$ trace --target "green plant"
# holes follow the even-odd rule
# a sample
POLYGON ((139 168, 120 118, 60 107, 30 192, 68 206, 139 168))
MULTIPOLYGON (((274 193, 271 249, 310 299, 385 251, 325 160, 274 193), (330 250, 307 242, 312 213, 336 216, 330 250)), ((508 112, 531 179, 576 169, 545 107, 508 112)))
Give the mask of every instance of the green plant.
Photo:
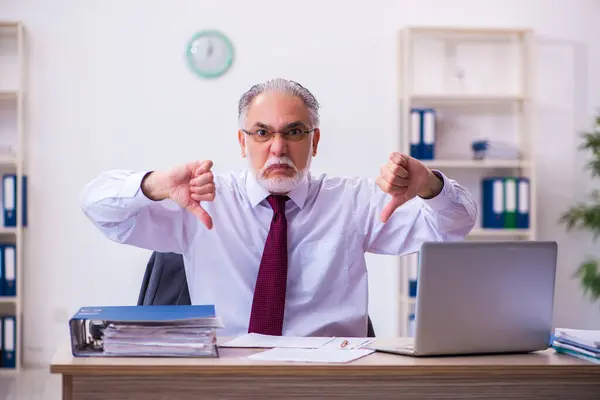
MULTIPOLYGON (((593 190, 590 195, 588 201, 581 201, 574 205, 561 215, 560 222, 566 225, 567 231, 578 230, 587 230, 592 232, 594 241, 600 237, 600 190, 593 190)), ((600 282, 599 259, 592 257, 588 257, 579 266, 575 274, 580 281, 583 291, 587 295, 594 301, 600 299, 600 282)), ((600 114, 595 119, 595 125, 590 132, 585 132, 581 134, 583 141, 578 150, 591 151, 592 156, 586 165, 586 170, 590 171, 592 177, 600 177, 600 114)))

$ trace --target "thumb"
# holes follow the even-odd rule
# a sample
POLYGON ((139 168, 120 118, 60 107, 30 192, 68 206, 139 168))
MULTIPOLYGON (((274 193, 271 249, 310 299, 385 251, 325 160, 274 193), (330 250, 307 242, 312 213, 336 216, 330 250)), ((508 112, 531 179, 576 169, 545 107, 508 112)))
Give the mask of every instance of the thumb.
POLYGON ((201 205, 197 202, 193 202, 188 206, 188 211, 194 215, 210 230, 213 226, 213 222, 211 217, 206 210, 203 209, 201 205))
POLYGON ((400 206, 405 202, 402 196, 392 196, 391 200, 385 205, 381 213, 381 221, 385 223, 387 222, 396 209, 400 206))

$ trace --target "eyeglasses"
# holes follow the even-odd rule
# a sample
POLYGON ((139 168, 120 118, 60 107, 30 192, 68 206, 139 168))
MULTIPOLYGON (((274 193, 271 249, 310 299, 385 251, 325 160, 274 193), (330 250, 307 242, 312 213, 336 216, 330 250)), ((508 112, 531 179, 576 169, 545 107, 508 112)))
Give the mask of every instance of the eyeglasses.
POLYGON ((316 130, 315 128, 308 130, 302 130, 298 128, 290 128, 280 132, 275 132, 260 128, 254 131, 249 131, 242 129, 240 130, 248 135, 251 139, 257 142, 266 142, 273 138, 277 133, 281 134, 284 140, 293 142, 297 142, 301 141, 307 137, 308 135, 316 130))

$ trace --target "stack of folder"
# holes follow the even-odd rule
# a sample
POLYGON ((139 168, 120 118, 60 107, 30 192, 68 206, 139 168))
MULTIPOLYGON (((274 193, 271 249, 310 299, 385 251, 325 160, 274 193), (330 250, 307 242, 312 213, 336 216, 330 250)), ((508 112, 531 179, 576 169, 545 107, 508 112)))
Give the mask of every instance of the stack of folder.
POLYGON ((169 357, 218 357, 217 338, 217 329, 223 327, 221 320, 216 315, 214 305, 194 305, 192 306, 154 306, 88 307, 81 308, 70 321, 72 351, 74 356, 169 357))
POLYGON ((573 329, 557 328, 553 337, 552 346, 556 352, 570 355, 579 358, 591 361, 600 364, 600 331, 594 330, 579 330, 573 329))
POLYGON ((528 229, 530 226, 530 207, 531 203, 530 194, 530 181, 528 177, 516 176, 492 176, 483 178, 481 182, 482 212, 482 228, 499 229, 528 229))

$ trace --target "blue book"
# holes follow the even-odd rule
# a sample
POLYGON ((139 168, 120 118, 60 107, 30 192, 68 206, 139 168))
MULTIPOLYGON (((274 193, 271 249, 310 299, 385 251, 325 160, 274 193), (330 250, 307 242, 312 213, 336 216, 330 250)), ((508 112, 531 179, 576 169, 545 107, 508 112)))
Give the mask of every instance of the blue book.
POLYGON ((80 308, 69 321, 72 351, 74 356, 167 357, 218 357, 216 342, 216 329, 224 327, 216 313, 214 305, 162 305, 160 306, 104 306, 80 308))
POLYGON ((423 155, 423 114, 422 110, 417 108, 411 109, 410 132, 410 156, 417 159, 422 159, 423 155))
POLYGON ((482 228, 493 229, 500 229, 505 227, 505 212, 506 206, 504 178, 500 177, 490 177, 482 179, 482 228))

